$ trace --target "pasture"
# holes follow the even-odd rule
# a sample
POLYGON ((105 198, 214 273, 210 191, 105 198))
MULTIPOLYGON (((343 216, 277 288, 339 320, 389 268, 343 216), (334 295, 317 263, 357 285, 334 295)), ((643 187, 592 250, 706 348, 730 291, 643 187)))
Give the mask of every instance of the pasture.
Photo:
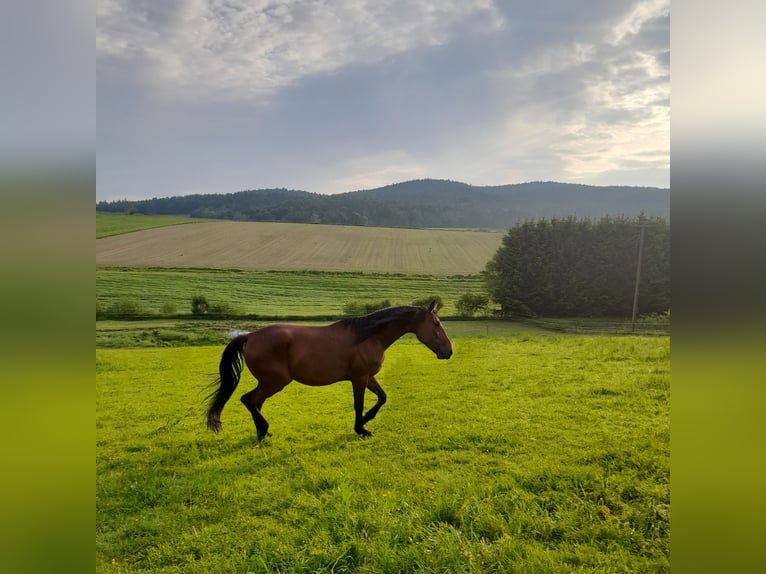
POLYGON ((479 231, 384 228, 257 222, 210 221, 184 225, 160 227, 96 239, 96 264, 100 266, 123 267, 173 267, 260 270, 297 270, 348 271, 437 275, 474 274, 481 272, 501 243, 503 234, 479 231))
MULTIPOLYGON (((230 333, 240 331, 253 331, 273 321, 247 319, 213 320, 192 319, 186 320, 159 318, 135 320, 103 320, 97 322, 96 333, 96 348, 118 348, 173 347, 209 345, 225 345, 230 339, 230 333)), ((451 337, 505 336, 534 333, 543 333, 547 331, 526 323, 485 319, 487 320, 444 320, 445 325, 451 337)), ((290 324, 327 326, 332 320, 289 320, 290 324)))
POLYGON ((166 216, 154 215, 148 216, 139 214, 129 215, 122 215, 96 212, 96 238, 106 237, 154 228, 182 224, 199 223, 207 220, 171 215, 166 216))
POLYGON ((138 302, 145 313, 158 314, 166 304, 174 306, 179 314, 190 314, 191 298, 203 294, 211 304, 224 303, 231 306, 238 314, 271 317, 310 317, 342 315, 344 304, 354 301, 379 301, 387 299, 394 305, 410 304, 415 300, 439 294, 446 305, 441 314, 448 315, 453 314, 458 297, 467 292, 483 292, 484 284, 479 276, 460 275, 451 277, 420 275, 315 272, 255 271, 201 269, 186 269, 96 268, 97 308, 108 310, 117 303, 128 301, 138 302))
POLYGON ((409 335, 389 349, 379 379, 390 399, 369 427, 376 435, 367 441, 355 436, 350 383, 314 389, 294 383, 267 401, 264 408, 273 435, 257 448, 252 420, 236 398, 254 385, 248 373, 222 415, 223 432, 217 436, 204 429, 201 388, 213 378, 223 346, 96 350, 96 572, 534 572, 669 571, 669 445, 670 343, 668 337, 612 337, 517 333, 505 336, 453 336, 455 356, 441 362, 409 335))

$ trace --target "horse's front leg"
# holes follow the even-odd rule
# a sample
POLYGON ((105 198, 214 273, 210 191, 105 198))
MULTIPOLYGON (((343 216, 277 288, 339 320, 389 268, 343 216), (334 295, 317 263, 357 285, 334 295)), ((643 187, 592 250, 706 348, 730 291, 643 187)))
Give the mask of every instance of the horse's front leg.
POLYGON ((386 402, 387 398, 386 394, 374 376, 370 376, 366 387, 377 396, 377 402, 364 416, 363 423, 367 423, 375 417, 380 409, 386 402))
POLYGON ((371 432, 364 428, 365 418, 363 413, 364 407, 364 395, 368 382, 368 377, 364 377, 353 381, 352 382, 354 400, 355 420, 354 428, 355 432, 364 438, 372 436, 371 432))

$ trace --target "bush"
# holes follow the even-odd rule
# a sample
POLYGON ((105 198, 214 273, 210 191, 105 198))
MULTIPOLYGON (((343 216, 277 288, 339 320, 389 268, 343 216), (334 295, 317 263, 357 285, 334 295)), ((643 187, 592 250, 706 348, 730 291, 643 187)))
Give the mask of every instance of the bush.
POLYGON ((161 313, 164 315, 173 315, 177 314, 177 305, 174 303, 166 303, 162 305, 161 309, 161 313))
POLYGON ((108 313, 114 315, 140 315, 146 312, 142 303, 132 299, 123 299, 115 302, 108 308, 108 313))
POLYGON ((346 316, 357 316, 365 314, 364 309, 364 304, 360 302, 350 302, 343 306, 343 314, 346 316))
POLYGON ((225 302, 212 304, 209 308, 209 314, 224 316, 230 316, 239 314, 239 310, 234 307, 231 303, 225 302))
POLYGON ((471 317, 478 312, 482 311, 486 312, 489 302, 489 297, 485 294, 476 294, 466 293, 459 298, 456 304, 457 313, 462 316, 471 317))
POLYGON ((653 313, 640 315, 637 319, 638 324, 647 324, 670 325, 670 308, 664 312, 653 313))
POLYGON ((377 302, 350 302, 345 305, 343 309, 344 316, 356 316, 369 314, 375 311, 391 307, 391 303, 390 300, 384 300, 377 302))
POLYGON ((425 307, 429 307, 432 301, 436 300, 436 309, 437 311, 443 307, 443 301, 440 295, 434 295, 429 297, 418 299, 412 302, 413 306, 425 307))
POLYGON ((201 295, 193 296, 191 303, 191 310, 192 314, 199 315, 206 314, 209 310, 209 304, 205 296, 201 295))

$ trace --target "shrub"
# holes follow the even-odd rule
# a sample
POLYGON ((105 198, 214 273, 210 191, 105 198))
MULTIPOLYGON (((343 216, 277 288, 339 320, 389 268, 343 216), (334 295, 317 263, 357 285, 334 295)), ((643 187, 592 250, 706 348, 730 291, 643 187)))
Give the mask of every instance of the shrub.
POLYGON ((343 314, 346 316, 355 316, 364 315, 364 304, 360 302, 350 302, 345 304, 343 308, 343 314))
POLYGON ((164 315, 173 315, 177 314, 177 305, 174 303, 166 303, 162 305, 161 309, 161 313, 164 315))
POLYGON ((653 313, 640 315, 637 319, 638 323, 648 324, 669 325, 670 323, 670 311, 669 309, 664 312, 653 313))
POLYGON ((436 302, 436 309, 437 311, 443 307, 443 301, 440 295, 434 295, 432 296, 418 299, 412 302, 412 305, 422 307, 426 307, 430 306, 431 302, 435 300, 436 302))
POLYGON ((146 312, 142 303, 132 299, 122 299, 112 303, 108 310, 109 314, 118 315, 140 315, 146 312))
POLYGON ((199 315, 206 314, 209 310, 209 304, 205 296, 201 295, 197 295, 192 298, 191 305, 191 310, 192 314, 199 315))
POLYGON ((476 294, 466 293, 459 298, 456 304, 456 308, 459 315, 468 317, 472 317, 476 313, 482 311, 486 311, 489 303, 489 297, 485 294, 476 294))
POLYGON ((230 316, 239 314, 239 310, 234 307, 231 303, 227 302, 223 302, 221 303, 216 303, 209 306, 209 314, 224 316, 230 316))
POLYGON ((365 315, 381 309, 391 307, 391 303, 389 299, 376 302, 350 302, 345 305, 343 309, 344 315, 349 316, 365 315))

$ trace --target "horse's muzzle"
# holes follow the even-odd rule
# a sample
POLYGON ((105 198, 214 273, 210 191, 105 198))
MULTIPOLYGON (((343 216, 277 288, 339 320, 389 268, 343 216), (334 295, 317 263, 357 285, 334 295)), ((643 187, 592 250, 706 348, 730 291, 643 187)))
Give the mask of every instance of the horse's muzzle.
POLYGON ((436 354, 438 359, 445 359, 443 360, 449 359, 452 355, 454 350, 450 349, 446 349, 448 350, 439 350, 436 354))

